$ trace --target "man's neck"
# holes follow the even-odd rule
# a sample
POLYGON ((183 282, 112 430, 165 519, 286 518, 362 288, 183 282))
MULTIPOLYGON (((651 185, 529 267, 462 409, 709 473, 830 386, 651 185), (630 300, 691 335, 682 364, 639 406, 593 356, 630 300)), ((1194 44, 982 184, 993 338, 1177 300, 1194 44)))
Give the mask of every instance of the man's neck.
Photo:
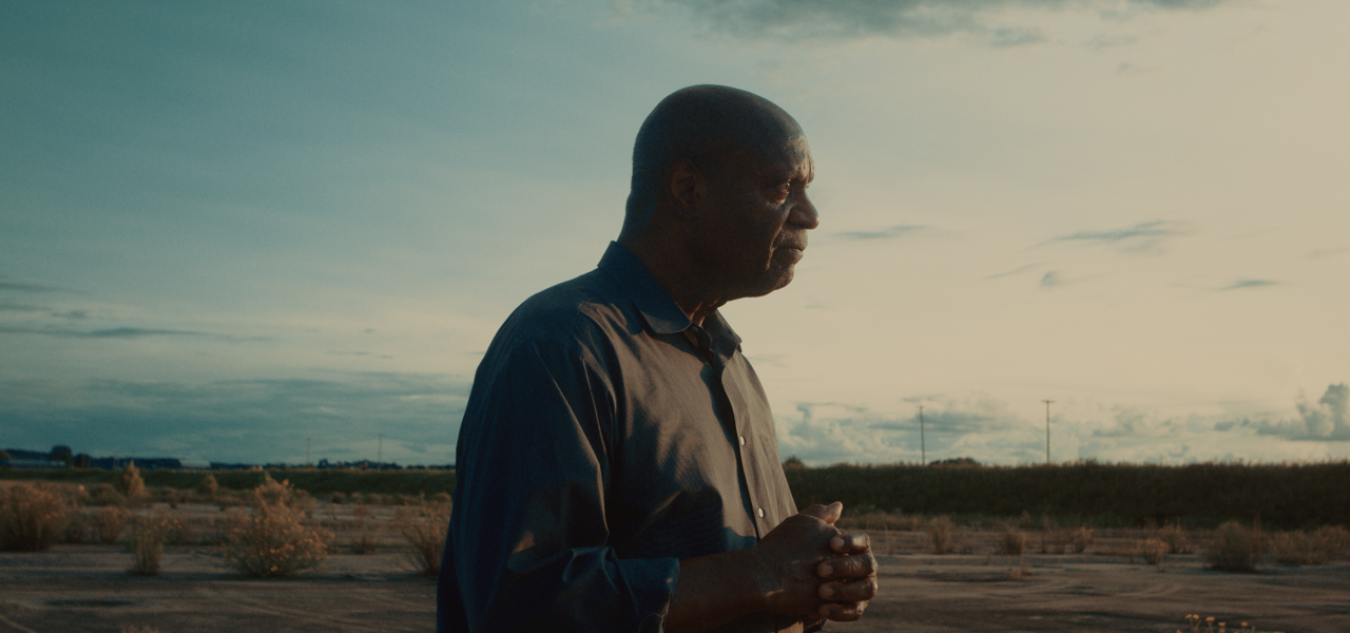
POLYGON ((620 244, 641 261, 695 325, 701 326, 716 313, 717 309, 728 301, 724 294, 714 291, 702 278, 702 272, 689 265, 687 258, 683 254, 668 248, 663 248, 649 240, 621 241, 620 244))

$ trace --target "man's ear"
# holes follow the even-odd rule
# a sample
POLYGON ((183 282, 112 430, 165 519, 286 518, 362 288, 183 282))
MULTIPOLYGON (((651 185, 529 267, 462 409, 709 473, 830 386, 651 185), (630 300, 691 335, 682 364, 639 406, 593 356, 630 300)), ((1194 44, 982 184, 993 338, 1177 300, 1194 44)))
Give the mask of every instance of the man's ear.
POLYGON ((679 216, 687 218, 697 214, 701 197, 704 180, 703 176, 696 166, 684 159, 676 159, 667 171, 665 180, 666 190, 671 202, 671 206, 679 216))

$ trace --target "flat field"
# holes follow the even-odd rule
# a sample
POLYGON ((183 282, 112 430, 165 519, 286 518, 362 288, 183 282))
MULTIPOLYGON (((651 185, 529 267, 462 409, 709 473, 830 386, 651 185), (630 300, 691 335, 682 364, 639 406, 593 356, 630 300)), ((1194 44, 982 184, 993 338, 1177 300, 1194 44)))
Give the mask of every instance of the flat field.
MULTIPOLYGON (((998 555, 998 532, 957 529, 958 554, 927 554, 927 536, 920 532, 898 531, 872 533, 881 564, 881 592, 861 622, 829 625, 831 630, 864 633, 887 631, 1033 631, 1172 632, 1186 627, 1185 615, 1213 616, 1232 632, 1245 622, 1261 631, 1344 633, 1350 630, 1350 562, 1306 566, 1265 564, 1256 573, 1238 574, 1208 570, 1196 554, 1167 556, 1157 567, 1121 553, 1138 535, 1105 531, 1081 554, 998 555)), ((245 631, 364 633, 434 631, 435 582, 414 572, 389 525, 395 509, 319 502, 311 514, 335 533, 333 554, 321 568, 284 580, 251 580, 222 565, 215 546, 205 545, 168 546, 159 577, 128 576, 131 556, 121 545, 59 544, 46 553, 0 553, 0 633, 107 632, 145 626, 163 633, 219 633, 245 631), (373 553, 353 554, 351 543, 368 537, 378 544, 373 553)), ((150 510, 172 512, 190 524, 212 526, 208 518, 223 511, 206 504, 179 504, 175 510, 159 504, 150 510)))

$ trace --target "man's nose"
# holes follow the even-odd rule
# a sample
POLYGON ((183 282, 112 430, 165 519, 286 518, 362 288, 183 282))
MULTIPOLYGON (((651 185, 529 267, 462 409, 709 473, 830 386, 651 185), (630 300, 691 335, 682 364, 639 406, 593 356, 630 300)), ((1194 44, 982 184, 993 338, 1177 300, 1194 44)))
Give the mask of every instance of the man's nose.
POLYGON ((818 213, 814 204, 804 192, 791 210, 788 220, 790 224, 809 230, 817 228, 818 224, 818 213))

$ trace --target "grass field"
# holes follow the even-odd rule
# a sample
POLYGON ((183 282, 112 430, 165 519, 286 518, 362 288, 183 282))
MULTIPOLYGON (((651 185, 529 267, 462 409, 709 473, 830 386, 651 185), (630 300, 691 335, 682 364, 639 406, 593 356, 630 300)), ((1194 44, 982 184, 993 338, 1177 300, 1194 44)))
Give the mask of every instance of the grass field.
MULTIPOLYGON (((843 501, 847 512, 937 516, 946 514, 967 523, 1025 517, 1049 517, 1060 523, 1124 528, 1176 523, 1195 528, 1213 528, 1226 521, 1259 522, 1272 528, 1309 530, 1328 525, 1350 526, 1350 461, 1300 464, 1199 464, 1180 466, 1081 463, 1047 466, 988 467, 955 467, 904 465, 840 465, 814 469, 789 463, 786 474, 799 507, 819 502, 843 501)), ((415 497, 454 492, 454 470, 326 470, 298 468, 268 471, 271 477, 314 495, 352 494, 415 497)), ((112 483, 114 475, 111 471, 70 469, 48 471, 0 469, 0 478, 61 481, 89 486, 112 483)), ((152 489, 194 490, 208 472, 155 470, 143 473, 145 484, 152 489)), ((223 491, 245 491, 262 483, 263 471, 209 471, 223 491)))

